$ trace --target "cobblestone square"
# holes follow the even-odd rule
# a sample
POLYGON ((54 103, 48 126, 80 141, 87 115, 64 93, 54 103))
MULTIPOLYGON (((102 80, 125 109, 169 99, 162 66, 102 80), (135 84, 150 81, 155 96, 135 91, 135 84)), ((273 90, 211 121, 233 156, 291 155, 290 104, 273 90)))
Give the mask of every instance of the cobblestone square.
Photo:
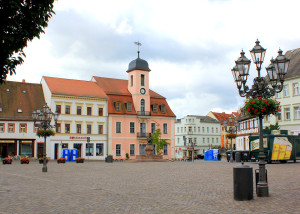
MULTIPOLYGON (((98 162, 86 162, 82 164, 71 163, 61 164, 52 161, 48 162, 48 173, 41 173, 42 165, 34 161, 27 165, 21 165, 18 161, 14 161, 12 165, 0 165, 0 213, 131 213, 243 213, 300 213, 300 162, 283 164, 267 164, 270 197, 260 198, 256 197, 254 184, 254 199, 250 201, 234 201, 233 196, 233 168, 238 163, 228 163, 224 161, 214 162, 197 161, 193 162, 187 162, 139 163, 117 162, 112 163, 98 162)), ((258 163, 245 163, 253 167, 253 171, 258 168, 258 163)))

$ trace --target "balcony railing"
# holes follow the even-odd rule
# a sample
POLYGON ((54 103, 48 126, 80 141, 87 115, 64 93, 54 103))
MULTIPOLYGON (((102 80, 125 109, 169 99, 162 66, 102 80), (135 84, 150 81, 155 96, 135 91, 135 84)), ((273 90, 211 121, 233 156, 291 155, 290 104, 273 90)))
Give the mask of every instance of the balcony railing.
POLYGON ((137 115, 140 116, 150 116, 150 114, 151 116, 150 111, 137 111, 137 115))
POLYGON ((140 138, 147 138, 148 137, 150 133, 138 132, 137 133, 137 137, 140 138))

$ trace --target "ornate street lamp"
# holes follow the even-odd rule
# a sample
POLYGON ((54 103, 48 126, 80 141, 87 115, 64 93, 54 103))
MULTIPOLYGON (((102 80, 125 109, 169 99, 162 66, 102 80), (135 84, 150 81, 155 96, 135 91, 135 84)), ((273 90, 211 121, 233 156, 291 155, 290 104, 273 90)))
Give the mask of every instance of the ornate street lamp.
MULTIPOLYGON (((256 69, 259 75, 253 80, 253 84, 251 90, 246 84, 248 75, 251 61, 245 57, 245 53, 242 51, 240 56, 236 62, 235 60, 236 66, 232 70, 234 77, 239 93, 241 97, 254 98, 262 97, 263 98, 269 98, 282 91, 283 87, 284 77, 287 72, 288 66, 290 60, 286 58, 286 56, 282 55, 282 52, 279 48, 278 55, 275 60, 271 60, 271 64, 266 68, 268 75, 268 80, 260 75, 261 68, 265 55, 266 50, 260 46, 258 39, 254 48, 250 51, 253 61, 256 65, 256 69), (270 83, 271 87, 267 85, 270 83)), ((263 143, 263 115, 259 115, 259 180, 257 186, 257 196, 261 197, 265 196, 269 196, 268 185, 266 180, 265 157, 263 143)))
MULTIPOLYGON (((57 113, 53 113, 46 103, 41 110, 34 110, 32 114, 33 120, 34 120, 34 124, 35 126, 38 121, 39 130, 40 128, 43 129, 45 131, 48 129, 56 127, 59 114, 56 112, 57 113), (51 125, 51 120, 54 119, 55 125, 51 125)), ((44 135, 44 144, 43 151, 44 155, 43 156, 43 165, 42 172, 47 172, 46 150, 46 135, 44 135)))
MULTIPOLYGON (((234 126, 232 126, 232 117, 229 117, 229 127, 228 129, 228 124, 227 120, 224 121, 224 125, 223 123, 226 132, 232 134, 237 132, 238 124, 238 122, 236 121, 234 122, 234 126)), ((233 161, 233 153, 232 138, 230 138, 231 142, 230 151, 231 149, 230 159, 231 164, 233 161)))

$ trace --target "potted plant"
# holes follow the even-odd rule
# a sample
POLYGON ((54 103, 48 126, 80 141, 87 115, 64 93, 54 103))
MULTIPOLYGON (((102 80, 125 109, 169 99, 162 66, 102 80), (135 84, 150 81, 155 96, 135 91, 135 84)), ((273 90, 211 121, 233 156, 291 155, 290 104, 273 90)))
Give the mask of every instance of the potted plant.
POLYGON ((37 134, 38 137, 44 137, 55 136, 55 132, 51 129, 45 129, 47 130, 41 129, 39 129, 36 134, 37 134))
POLYGON ((63 163, 65 163, 66 159, 67 158, 58 158, 57 161, 58 164, 63 163))
POLYGON ((126 158, 128 161, 129 157, 129 154, 127 152, 126 154, 126 158))
POLYGON ((7 158, 3 158, 2 161, 3 164, 12 164, 12 158, 10 157, 5 157, 7 158))
POLYGON ((29 164, 30 160, 29 158, 25 156, 26 157, 22 157, 20 161, 21 164, 29 164))
POLYGON ((84 163, 84 161, 85 159, 80 157, 78 158, 76 158, 76 163, 84 163))
MULTIPOLYGON (((38 158, 39 163, 42 164, 43 164, 43 162, 44 158, 42 157, 40 158, 38 158)), ((50 158, 46 158, 46 163, 48 163, 49 159, 50 158)))

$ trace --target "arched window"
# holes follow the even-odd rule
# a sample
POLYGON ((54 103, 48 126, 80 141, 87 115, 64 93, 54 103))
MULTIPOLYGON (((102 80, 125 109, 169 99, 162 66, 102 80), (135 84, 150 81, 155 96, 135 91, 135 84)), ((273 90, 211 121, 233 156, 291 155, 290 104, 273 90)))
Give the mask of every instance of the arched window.
POLYGON ((141 108, 140 106, 141 112, 145 112, 145 100, 143 99, 141 99, 141 108))

